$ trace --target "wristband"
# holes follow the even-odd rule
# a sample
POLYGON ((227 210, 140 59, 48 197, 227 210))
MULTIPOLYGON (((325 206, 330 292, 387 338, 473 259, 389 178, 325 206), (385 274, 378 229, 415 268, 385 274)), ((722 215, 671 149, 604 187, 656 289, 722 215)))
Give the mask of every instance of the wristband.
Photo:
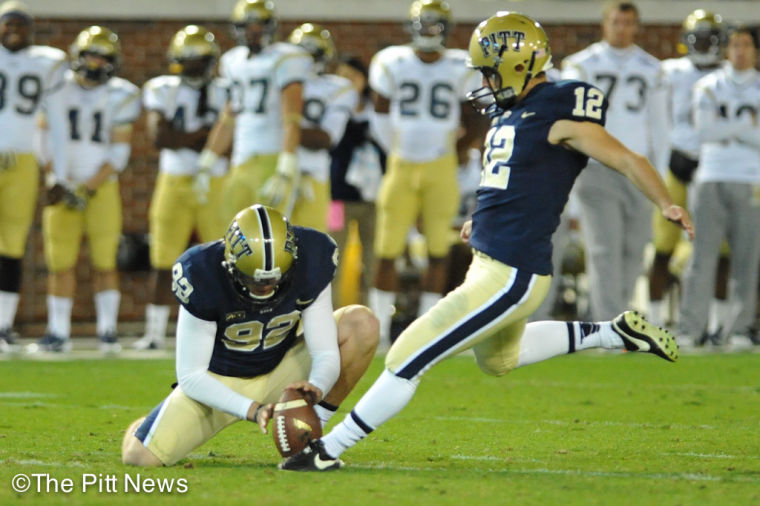
POLYGON ((255 423, 258 423, 258 415, 263 406, 264 405, 260 403, 254 411, 253 418, 253 420, 251 420, 255 423))

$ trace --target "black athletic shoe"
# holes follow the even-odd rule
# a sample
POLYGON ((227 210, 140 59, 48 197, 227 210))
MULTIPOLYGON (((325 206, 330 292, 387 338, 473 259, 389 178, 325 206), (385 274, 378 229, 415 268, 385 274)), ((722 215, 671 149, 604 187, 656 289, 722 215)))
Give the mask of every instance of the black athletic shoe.
POLYGON ((612 328, 623 340, 625 347, 628 351, 652 353, 674 363, 679 358, 679 348, 672 334, 667 330, 649 323, 641 314, 635 311, 627 311, 612 320, 612 328))
POLYGON ((279 469, 293 471, 315 471, 317 472, 337 470, 345 466, 342 460, 329 456, 324 449, 324 443, 319 439, 310 442, 309 445, 300 452, 286 459, 278 465, 279 469))

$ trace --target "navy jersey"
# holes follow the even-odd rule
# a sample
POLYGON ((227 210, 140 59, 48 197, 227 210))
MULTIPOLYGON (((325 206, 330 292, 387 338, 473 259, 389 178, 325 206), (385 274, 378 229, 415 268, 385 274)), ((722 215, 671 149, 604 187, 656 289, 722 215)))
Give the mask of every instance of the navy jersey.
POLYGON ((547 139, 552 125, 559 120, 589 121, 604 125, 607 103, 600 90, 584 82, 568 81, 542 83, 533 88, 526 97, 510 109, 492 114, 491 125, 486 139, 480 186, 477 191, 478 206, 473 216, 470 244, 476 249, 508 265, 540 275, 551 274, 552 235, 557 227, 574 181, 588 161, 588 157, 578 152, 559 145, 550 144, 547 139))
POLYGON ((331 282, 335 274, 337 263, 337 246, 329 236, 313 229, 293 226, 299 255, 290 269, 295 269, 287 286, 282 288, 286 293, 273 304, 256 305, 236 291, 231 277, 222 264, 224 257, 224 244, 222 240, 199 245, 189 249, 179 257, 173 268, 173 292, 183 307, 198 318, 217 323, 217 329, 209 371, 226 376, 251 377, 267 373, 275 368, 288 350, 295 342, 301 314, 331 282))

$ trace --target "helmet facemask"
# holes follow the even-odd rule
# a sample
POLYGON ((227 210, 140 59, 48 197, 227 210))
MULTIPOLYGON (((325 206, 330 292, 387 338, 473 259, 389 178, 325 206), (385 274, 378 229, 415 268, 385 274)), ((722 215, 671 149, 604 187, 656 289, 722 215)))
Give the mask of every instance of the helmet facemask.
POLYGON ((220 51, 213 34, 205 28, 195 25, 189 25, 176 33, 171 42, 167 54, 170 72, 179 75, 184 83, 194 88, 199 89, 206 85, 212 79, 220 51))
POLYGON ((439 0, 417 0, 412 4, 406 29, 412 34, 412 45, 416 50, 424 53, 440 51, 444 49, 451 19, 451 12, 447 3, 439 0))
POLYGON ((688 16, 682 25, 682 41, 679 45, 680 52, 685 52, 695 65, 704 66, 714 66, 720 63, 722 54, 722 49, 726 42, 726 35, 721 16, 712 13, 698 8, 688 16))
POLYGON ((231 18, 233 25, 233 36, 239 45, 247 46, 252 54, 256 54, 273 42, 278 25, 274 12, 274 4, 269 0, 239 0, 235 6, 231 18))
POLYGON ((117 73, 121 58, 121 49, 119 40, 117 35, 109 29, 98 26, 91 26, 80 33, 70 48, 71 68, 80 78, 92 83, 103 84, 117 73))

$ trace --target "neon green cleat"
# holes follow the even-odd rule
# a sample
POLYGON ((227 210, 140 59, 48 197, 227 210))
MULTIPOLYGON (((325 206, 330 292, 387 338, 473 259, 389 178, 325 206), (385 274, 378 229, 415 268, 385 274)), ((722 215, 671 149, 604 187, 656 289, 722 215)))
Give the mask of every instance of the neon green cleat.
POLYGON ((667 330, 649 323, 641 314, 635 311, 627 311, 612 320, 612 328, 623 340, 625 347, 628 351, 652 353, 674 363, 679 358, 679 349, 676 341, 672 334, 667 330))

